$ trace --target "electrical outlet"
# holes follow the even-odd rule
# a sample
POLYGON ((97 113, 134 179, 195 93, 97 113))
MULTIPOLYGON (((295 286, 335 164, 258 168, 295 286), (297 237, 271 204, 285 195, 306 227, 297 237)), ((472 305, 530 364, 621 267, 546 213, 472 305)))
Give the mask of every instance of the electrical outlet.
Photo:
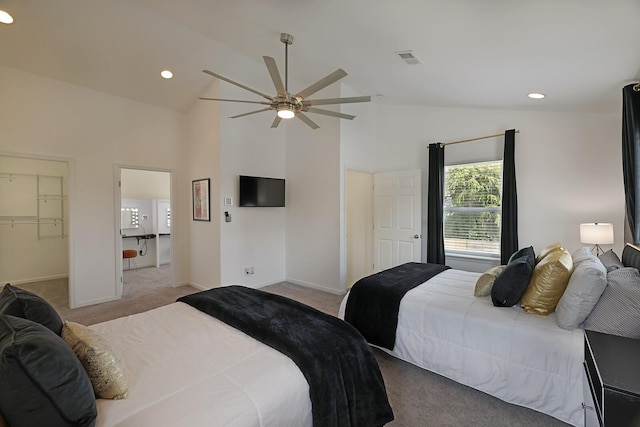
POLYGON ((245 268, 245 275, 253 275, 254 273, 254 267, 249 267, 245 268))

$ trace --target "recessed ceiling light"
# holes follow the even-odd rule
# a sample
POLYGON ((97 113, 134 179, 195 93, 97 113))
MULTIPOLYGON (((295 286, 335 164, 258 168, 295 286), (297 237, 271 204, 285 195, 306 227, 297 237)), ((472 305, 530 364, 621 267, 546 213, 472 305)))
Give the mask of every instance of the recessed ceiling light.
POLYGON ((541 99, 545 97, 545 95, 540 93, 529 93, 528 96, 529 98, 536 99, 541 99))
POLYGON ((171 79, 173 77, 173 73, 171 71, 167 70, 164 70, 160 73, 163 78, 167 79, 171 79))
POLYGON ((8 13, 2 10, 0 10, 0 23, 9 24, 11 24, 13 21, 13 17, 8 13))

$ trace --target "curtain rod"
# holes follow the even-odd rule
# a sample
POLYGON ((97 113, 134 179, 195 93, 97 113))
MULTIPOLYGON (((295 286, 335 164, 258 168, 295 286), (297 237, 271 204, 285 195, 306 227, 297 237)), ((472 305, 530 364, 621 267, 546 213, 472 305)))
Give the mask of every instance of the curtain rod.
MULTIPOLYGON (((497 137, 506 135, 505 134, 504 132, 502 133, 474 138, 462 140, 443 143, 440 144, 444 146, 467 142, 497 137)), ((515 130, 516 134, 521 132, 519 130, 515 130)))

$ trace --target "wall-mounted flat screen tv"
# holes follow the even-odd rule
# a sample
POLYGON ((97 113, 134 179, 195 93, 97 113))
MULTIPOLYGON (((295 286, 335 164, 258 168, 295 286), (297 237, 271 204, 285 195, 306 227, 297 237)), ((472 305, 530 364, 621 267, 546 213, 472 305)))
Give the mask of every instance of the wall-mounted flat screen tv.
POLYGON ((285 179, 247 176, 239 175, 239 207, 285 207, 285 179))

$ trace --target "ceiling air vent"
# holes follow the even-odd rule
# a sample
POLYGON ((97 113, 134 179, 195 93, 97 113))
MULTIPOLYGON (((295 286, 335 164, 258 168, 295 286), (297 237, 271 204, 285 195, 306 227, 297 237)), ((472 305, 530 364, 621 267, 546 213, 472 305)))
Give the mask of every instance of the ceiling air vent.
POLYGON ((412 65, 421 64, 422 62, 412 53, 413 52, 409 50, 407 51, 396 52, 397 55, 406 63, 412 65))

